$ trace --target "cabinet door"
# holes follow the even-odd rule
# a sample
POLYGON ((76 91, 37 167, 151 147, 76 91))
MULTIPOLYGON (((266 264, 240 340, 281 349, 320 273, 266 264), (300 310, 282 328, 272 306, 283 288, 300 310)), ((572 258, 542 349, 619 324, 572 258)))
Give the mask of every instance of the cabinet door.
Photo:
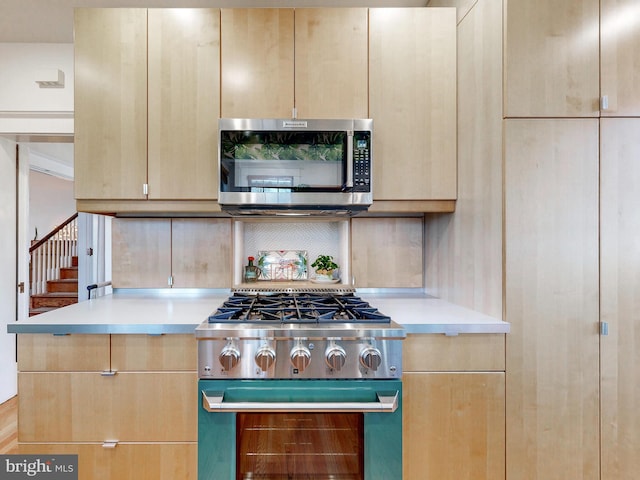
POLYGON ((601 93, 608 99, 608 108, 602 111, 602 116, 640 116, 640 82, 638 82, 638 66, 640 62, 640 12, 638 0, 601 0, 601 93))
POLYGON ((143 186, 147 181, 147 17, 145 9, 131 9, 111 8, 105 9, 75 9, 74 37, 75 61, 75 100, 74 143, 75 197, 79 199, 144 199, 143 186))
POLYGON ((291 118, 294 104, 294 9, 252 8, 250 9, 221 9, 221 117, 240 118, 291 118))
POLYGON ((423 218, 354 218, 351 225, 352 263, 352 270, 356 285, 361 288, 371 287, 382 288, 423 288, 423 218))
POLYGON ((117 218, 112 221, 112 283, 114 288, 159 288, 168 287, 168 279, 171 274, 171 219, 149 219, 117 218))
POLYGON ((217 120, 220 114, 219 97, 219 66, 220 50, 218 9, 150 9, 148 13, 149 19, 149 63, 148 94, 149 98, 148 135, 149 199, 215 199, 217 195, 217 120))
POLYGON ((295 10, 295 106, 299 118, 368 118, 368 12, 366 8, 302 8, 295 10))
POLYGON ((403 373, 403 480, 444 480, 475 479, 497 480, 505 478, 505 373, 403 373))
POLYGON ((231 219, 172 219, 172 275, 174 288, 228 288, 231 283, 232 253, 231 219))
POLYGON ((507 478, 568 479, 578 478, 586 480, 599 478, 599 344, 598 331, 599 309, 598 232, 598 119, 532 119, 528 120, 507 120, 505 124, 505 235, 506 321, 511 322, 511 331, 507 337, 507 428, 509 439, 507 446, 507 478))
POLYGON ((58 443, 54 444, 36 443, 21 443, 19 447, 21 454, 48 455, 73 454, 78 455, 78 480, 144 480, 148 479, 159 480, 195 480, 197 476, 197 442, 175 443, 131 443, 119 442, 115 448, 104 448, 102 444, 88 443, 58 443))
POLYGON ((601 263, 601 320, 609 325, 608 335, 601 337, 601 384, 602 480, 632 479, 637 477, 640 466, 638 447, 640 443, 640 411, 640 363, 638 359, 638 340, 640 336, 640 275, 640 216, 638 210, 640 203, 640 191, 637 186, 640 175, 640 119, 603 119, 601 127, 601 243, 600 247, 601 263))
POLYGON ((506 11, 505 60, 504 66, 505 80, 504 90, 505 117, 578 117, 599 116, 599 0, 521 0, 508 2, 506 11))
POLYGON ((373 172, 373 186, 374 200, 451 200, 456 198, 456 16, 454 8, 372 8, 370 12, 370 47, 369 54, 370 116, 374 119, 373 172))

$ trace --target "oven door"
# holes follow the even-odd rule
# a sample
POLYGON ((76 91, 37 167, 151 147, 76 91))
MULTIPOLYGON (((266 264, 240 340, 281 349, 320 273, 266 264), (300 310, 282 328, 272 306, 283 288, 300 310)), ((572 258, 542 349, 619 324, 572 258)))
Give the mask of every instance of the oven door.
POLYGON ((381 480, 402 478, 402 388, 400 380, 200 380, 199 385, 200 396, 198 438, 198 480, 208 480, 326 478, 381 480))

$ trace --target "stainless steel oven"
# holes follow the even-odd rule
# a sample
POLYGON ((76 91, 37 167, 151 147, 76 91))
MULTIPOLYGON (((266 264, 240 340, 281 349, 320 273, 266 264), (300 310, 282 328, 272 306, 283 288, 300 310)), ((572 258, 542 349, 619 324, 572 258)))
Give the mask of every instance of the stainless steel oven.
POLYGON ((198 480, 291 479, 389 480, 402 478, 402 349, 403 329, 367 303, 352 294, 305 293, 294 294, 236 294, 216 310, 196 331, 199 359, 198 480))
POLYGON ((372 204, 372 119, 304 120, 272 119, 234 119, 224 118, 219 120, 219 184, 218 201, 224 211, 236 214, 354 214, 367 209, 372 204))

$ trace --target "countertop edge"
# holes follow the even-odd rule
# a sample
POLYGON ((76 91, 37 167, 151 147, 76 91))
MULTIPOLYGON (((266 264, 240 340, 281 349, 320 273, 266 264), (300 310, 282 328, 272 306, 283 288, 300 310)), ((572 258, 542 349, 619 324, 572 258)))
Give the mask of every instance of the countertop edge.
POLYGON ((56 335, 79 334, 137 334, 154 335, 177 334, 191 334, 195 336, 195 329, 198 324, 102 324, 35 324, 31 325, 25 324, 20 324, 16 323, 7 325, 7 333, 24 334, 51 334, 56 335))
MULTIPOLYGON (((104 324, 38 324, 31 325, 21 324, 17 323, 7 325, 7 333, 14 334, 51 334, 56 335, 79 334, 137 334, 154 335, 177 334, 195 334, 195 330, 198 324, 128 324, 124 325, 104 324)), ((443 334, 449 336, 453 336, 461 334, 506 334, 510 332, 510 324, 506 322, 501 323, 447 324, 432 323, 428 324, 409 324, 401 325, 407 334, 443 334)))
POLYGON ((506 322, 498 323, 480 323, 466 324, 462 323, 454 324, 449 323, 445 324, 439 324, 435 323, 427 324, 412 324, 402 325, 407 334, 443 334, 447 336, 455 336, 461 334, 506 334, 510 333, 510 324, 506 322))

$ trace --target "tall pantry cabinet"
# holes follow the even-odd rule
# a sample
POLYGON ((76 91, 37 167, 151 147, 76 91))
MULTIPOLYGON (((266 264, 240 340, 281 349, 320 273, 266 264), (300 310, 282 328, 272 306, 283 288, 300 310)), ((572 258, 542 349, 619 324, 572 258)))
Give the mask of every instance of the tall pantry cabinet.
POLYGON ((638 409, 640 377, 636 344, 640 329, 638 315, 640 257, 637 186, 640 180, 637 157, 640 153, 640 91, 637 80, 637 66, 640 60, 640 8, 634 0, 505 1, 505 165, 506 319, 512 323, 512 332, 507 338, 507 478, 574 478, 612 480, 636 478, 640 466, 636 452, 640 442, 638 409))

